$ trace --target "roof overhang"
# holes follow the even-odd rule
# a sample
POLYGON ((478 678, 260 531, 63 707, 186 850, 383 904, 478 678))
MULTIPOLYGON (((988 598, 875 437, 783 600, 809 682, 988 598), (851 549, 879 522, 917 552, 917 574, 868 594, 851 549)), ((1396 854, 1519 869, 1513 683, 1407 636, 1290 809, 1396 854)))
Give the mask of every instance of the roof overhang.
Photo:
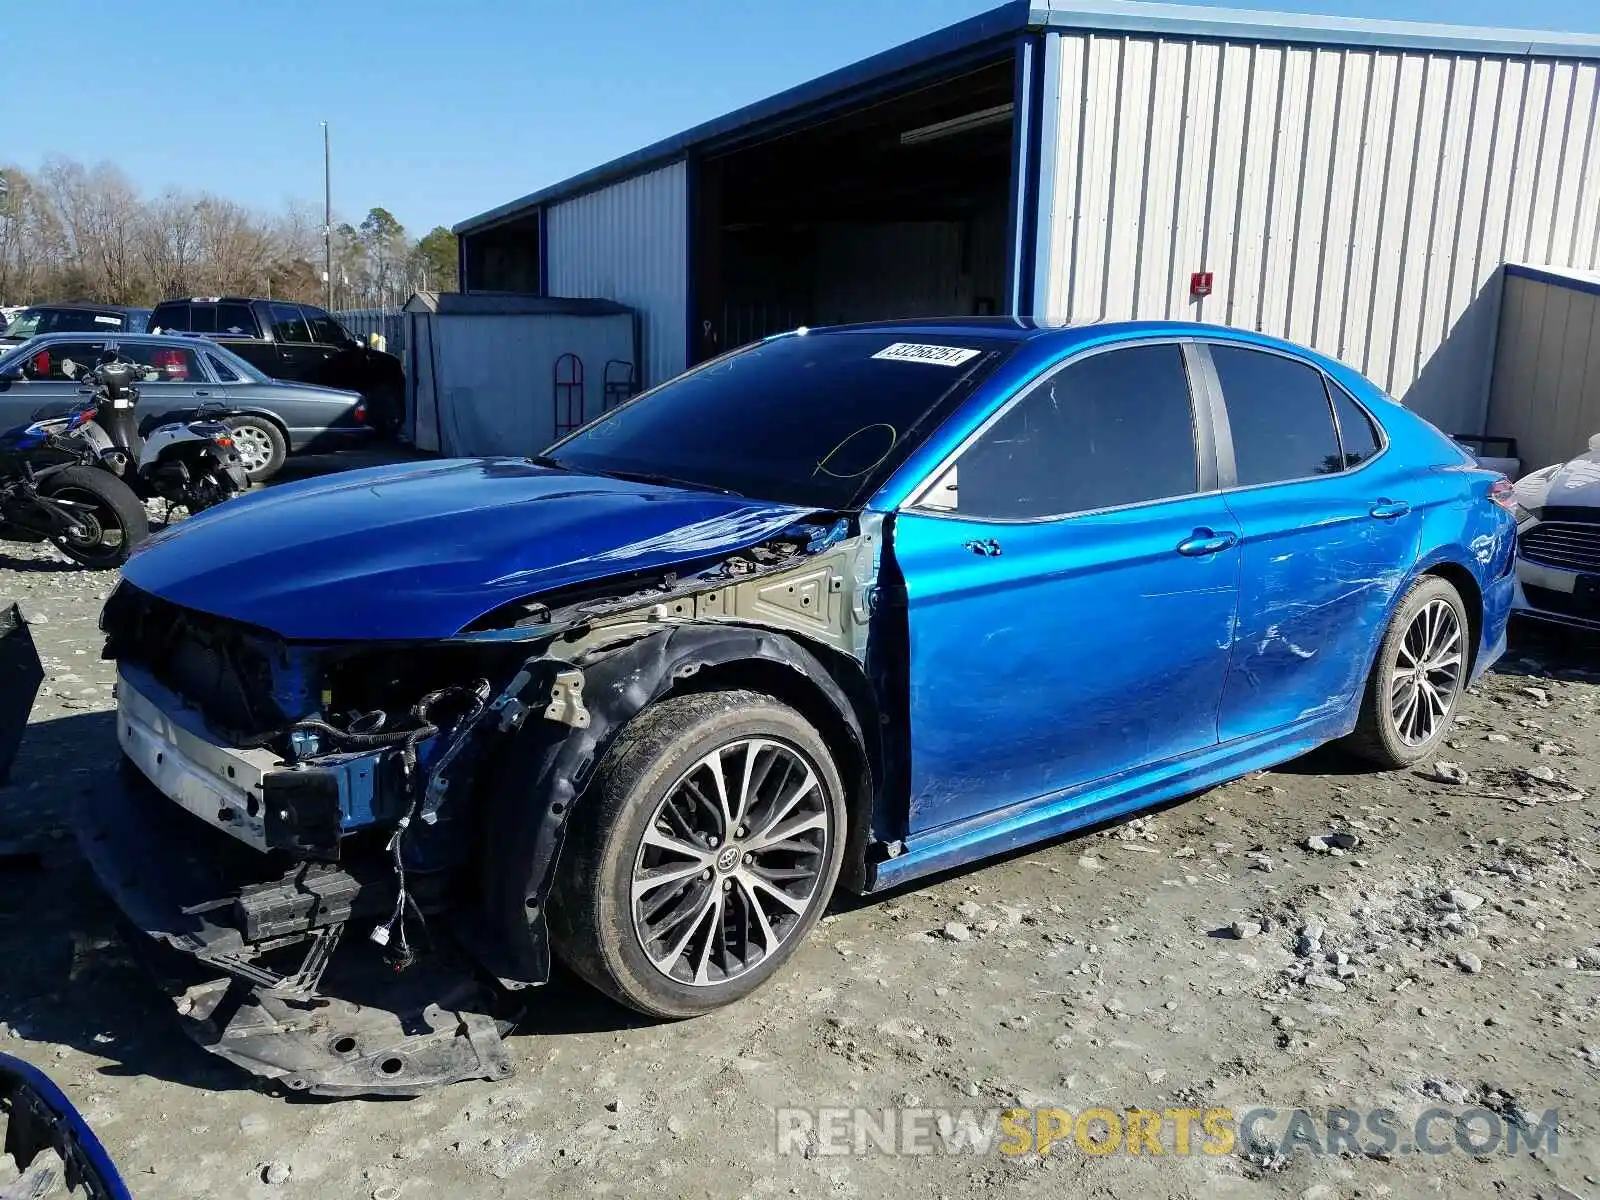
POLYGON ((1429 53, 1533 56, 1600 61, 1600 35, 1458 26, 1414 22, 1331 17, 1124 0, 1016 0, 727 114, 581 174, 465 220, 453 228, 458 235, 479 233, 527 216, 543 207, 682 160, 692 153, 715 151, 797 124, 912 75, 993 52, 1027 31, 1049 30, 1390 49, 1429 53))

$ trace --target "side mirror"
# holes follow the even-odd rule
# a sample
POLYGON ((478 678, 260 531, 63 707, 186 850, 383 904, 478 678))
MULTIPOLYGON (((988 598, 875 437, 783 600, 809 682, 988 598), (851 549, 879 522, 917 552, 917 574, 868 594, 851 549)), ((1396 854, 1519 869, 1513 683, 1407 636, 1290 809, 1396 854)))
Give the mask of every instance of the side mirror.
POLYGON ((1600 453, 1600 434, 1595 434, 1588 440, 1588 448, 1591 453, 1600 453))
POLYGON ((24 380, 25 376, 23 368, 20 364, 15 364, 0 372, 0 380, 7 383, 24 380))

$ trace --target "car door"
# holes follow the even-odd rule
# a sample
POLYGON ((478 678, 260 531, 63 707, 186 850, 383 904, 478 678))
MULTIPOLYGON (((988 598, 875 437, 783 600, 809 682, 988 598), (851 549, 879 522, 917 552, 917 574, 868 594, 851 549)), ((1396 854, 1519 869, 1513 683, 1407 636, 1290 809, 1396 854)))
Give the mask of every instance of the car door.
POLYGON ((1185 348, 1169 342, 1107 348, 1052 371, 994 416, 894 519, 891 546, 908 605, 912 833, 1074 788, 1212 746, 1235 614, 1239 530, 1215 486, 1215 460, 1208 412, 1190 393, 1185 348))
POLYGON ((14 364, 21 369, 18 376, 0 381, 0 432, 28 424, 41 417, 63 413, 86 398, 80 375, 92 367, 111 342, 107 341, 61 342, 42 343, 14 364))
POLYGON ((1412 479, 1383 453, 1379 427, 1354 400, 1313 365, 1282 353, 1248 346, 1213 343, 1204 348, 1223 400, 1219 455, 1227 502, 1242 531, 1239 626, 1218 723, 1225 742, 1338 714, 1354 701, 1364 686, 1373 653, 1399 588, 1417 559, 1422 519, 1412 479))
POLYGON ((301 306, 273 301, 269 306, 280 369, 272 374, 281 379, 314 384, 320 382, 326 359, 331 356, 332 351, 313 342, 309 323, 301 306))

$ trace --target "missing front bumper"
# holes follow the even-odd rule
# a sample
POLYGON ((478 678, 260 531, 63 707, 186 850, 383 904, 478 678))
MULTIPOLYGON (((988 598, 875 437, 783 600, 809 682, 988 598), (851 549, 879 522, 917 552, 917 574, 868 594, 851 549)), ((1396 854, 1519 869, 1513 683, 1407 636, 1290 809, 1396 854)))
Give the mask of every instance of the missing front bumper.
POLYGON ((79 798, 75 814, 80 843, 100 883, 142 937, 144 956, 176 1007, 186 1032, 207 1050, 288 1089, 328 1096, 409 1095, 468 1078, 506 1078, 513 1069, 500 1035, 510 1029, 500 993, 480 983, 474 971, 446 947, 399 974, 364 936, 338 939, 345 921, 364 922, 393 902, 382 874, 368 880, 338 868, 300 864, 279 875, 283 861, 256 852, 180 809, 131 772, 125 778, 79 798))

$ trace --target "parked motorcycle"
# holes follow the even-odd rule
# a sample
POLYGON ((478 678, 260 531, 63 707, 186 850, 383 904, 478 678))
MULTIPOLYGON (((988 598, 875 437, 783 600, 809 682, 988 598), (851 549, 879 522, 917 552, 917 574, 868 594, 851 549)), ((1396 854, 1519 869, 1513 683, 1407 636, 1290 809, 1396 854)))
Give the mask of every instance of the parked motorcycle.
POLYGON ((0 539, 22 542, 51 541, 76 563, 91 569, 119 568, 150 531, 143 503, 123 481, 101 469, 78 433, 96 418, 96 408, 91 401, 74 407, 69 413, 0 433, 0 539))
POLYGON ((75 432, 92 451, 99 464, 121 479, 142 499, 162 498, 171 506, 184 506, 193 515, 248 489, 248 478, 230 429, 221 421, 231 410, 216 401, 200 405, 192 420, 165 423, 142 436, 136 412, 142 368, 110 351, 81 378, 93 389, 98 412, 94 420, 79 427, 75 432))

